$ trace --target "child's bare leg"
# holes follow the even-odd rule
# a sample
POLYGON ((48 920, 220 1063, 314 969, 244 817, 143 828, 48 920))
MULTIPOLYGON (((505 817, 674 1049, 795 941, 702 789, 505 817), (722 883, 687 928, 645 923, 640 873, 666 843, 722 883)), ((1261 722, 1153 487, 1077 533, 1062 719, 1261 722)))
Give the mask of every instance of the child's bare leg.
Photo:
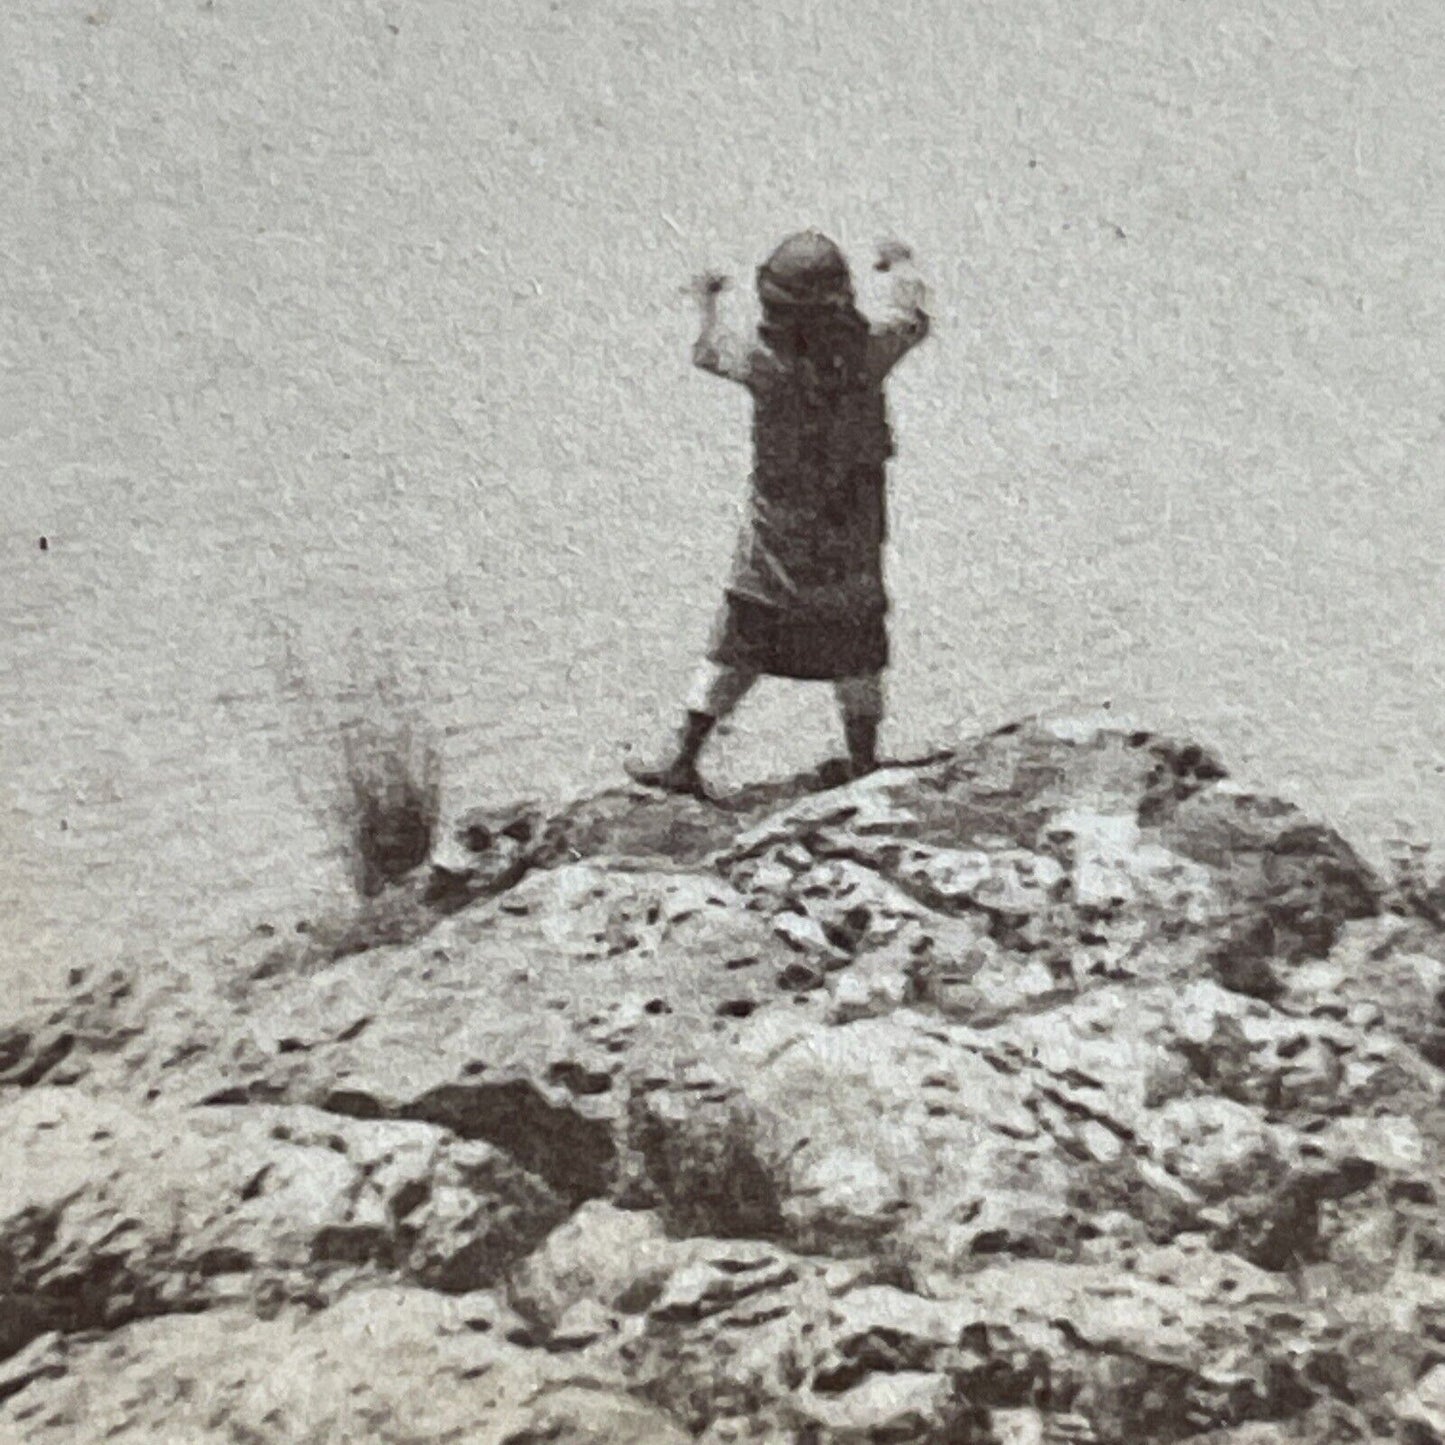
POLYGON ((732 713, 755 684, 759 675, 749 670, 707 662, 698 671, 687 700, 687 708, 691 714, 708 717, 712 722, 721 721, 732 713))
POLYGON ((687 714, 674 755, 655 765, 627 764, 627 770, 636 782, 673 792, 700 793, 702 786, 697 764, 702 749, 717 723, 733 711, 757 680, 757 673, 707 663, 699 672, 687 700, 687 714))
POLYGON ((877 768, 877 740, 884 709, 882 676, 875 673, 835 680, 834 686, 842 714, 851 770, 854 776, 861 776, 877 768))

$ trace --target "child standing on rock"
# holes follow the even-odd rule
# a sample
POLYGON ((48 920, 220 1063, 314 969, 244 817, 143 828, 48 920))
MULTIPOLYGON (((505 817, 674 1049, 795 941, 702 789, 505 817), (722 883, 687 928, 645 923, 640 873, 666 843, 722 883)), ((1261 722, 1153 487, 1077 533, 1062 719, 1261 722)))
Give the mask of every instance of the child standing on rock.
POLYGON ((717 722, 732 711, 761 676, 832 681, 842 711, 851 775, 860 776, 877 766, 876 745, 883 709, 882 674, 889 660, 882 550, 886 532, 886 464, 894 452, 882 384, 894 365, 929 333, 925 287, 912 270, 909 248, 892 241, 879 248, 876 268, 893 276, 892 315, 873 325, 857 309, 849 267, 837 244, 814 230, 791 235, 757 270, 762 317, 755 338, 738 337, 719 322, 718 298, 727 278, 709 273, 692 282, 703 319, 692 357, 696 366, 747 387, 754 401, 751 501, 704 668, 696 681, 677 748, 656 765, 628 764, 634 781, 673 792, 703 795, 698 758, 717 722))

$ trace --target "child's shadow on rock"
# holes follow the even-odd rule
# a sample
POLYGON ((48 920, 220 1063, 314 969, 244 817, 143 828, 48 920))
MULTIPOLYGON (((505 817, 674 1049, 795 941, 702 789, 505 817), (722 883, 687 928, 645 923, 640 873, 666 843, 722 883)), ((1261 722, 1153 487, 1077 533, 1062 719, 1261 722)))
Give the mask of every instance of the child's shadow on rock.
MULTIPOLYGON (((766 780, 744 786, 731 792, 710 797, 711 806, 728 813, 761 817, 787 807, 805 797, 838 788, 859 780, 847 758, 833 758, 815 767, 783 778, 766 780)), ((900 768, 921 768, 951 756, 946 750, 924 756, 880 760, 874 772, 900 768)))
POLYGON ((784 777, 750 783, 726 793, 709 794, 707 802, 713 807, 725 813, 762 816, 786 807, 804 797, 842 786, 854 779, 846 760, 834 759, 813 768, 784 777))
MULTIPOLYGON (((654 791, 635 785, 618 786, 575 802, 549 817, 533 806, 498 812, 478 810, 462 821, 457 839, 470 854, 487 856, 498 887, 510 886, 516 871, 557 866, 590 858, 654 863, 661 860, 692 867, 730 846, 741 832, 802 799, 854 781, 847 761, 836 759, 789 776, 764 780, 703 799, 654 791)), ((885 761, 884 768, 922 766, 935 758, 885 761)))

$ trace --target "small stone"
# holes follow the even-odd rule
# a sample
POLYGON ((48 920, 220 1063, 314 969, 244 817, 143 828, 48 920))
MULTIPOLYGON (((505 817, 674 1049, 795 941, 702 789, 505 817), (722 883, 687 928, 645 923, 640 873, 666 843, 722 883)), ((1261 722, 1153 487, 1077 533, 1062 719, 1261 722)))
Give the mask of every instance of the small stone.
POLYGON ((1346 1020, 1351 1026, 1364 1030, 1377 1028, 1385 1021, 1384 1011, 1376 1004, 1368 1002, 1361 1002, 1350 1007, 1346 1014, 1346 1020))
POLYGON ((933 1438, 933 1432, 948 1423, 953 1412, 953 1390, 946 1376, 933 1372, 901 1371, 870 1375, 853 1388, 836 1395, 803 1394, 798 1398, 797 1409, 804 1418, 828 1432, 827 1438, 838 1445, 866 1445, 875 1440, 901 1440, 933 1438))
POLYGON ((1010 1409, 992 1411, 990 1421, 996 1445, 1046 1445, 1047 1439, 1044 1419, 1041 1413, 1034 1409, 1010 1409))
POLYGON ((738 880, 746 893, 759 894, 785 895, 793 884, 795 875, 793 870, 774 857, 765 857, 747 867, 746 871, 738 880))
POLYGON ((778 972, 777 981, 779 988, 796 993, 820 988, 825 981, 825 971, 814 964, 800 959, 789 962, 778 972))
POLYGON ((791 947, 807 955, 819 958, 836 966, 848 962, 848 955, 838 948, 830 941, 821 924, 812 916, 786 912, 774 917, 773 932, 791 947))
POLYGON ((870 1155, 843 1145, 813 1155, 795 1167, 792 1192, 800 1204, 808 1224, 799 1226, 809 1231, 822 1227, 830 1234, 872 1236, 892 1227, 907 1204, 897 1180, 870 1155))
POLYGON ((910 960, 904 952, 891 948, 864 956, 847 969, 834 975, 830 985, 832 1000, 830 1022, 842 1024, 865 1018, 884 1016, 903 1006, 911 995, 910 960))
POLYGON ((1406 1445, 1438 1445, 1445 1437, 1445 1365, 1435 1365, 1396 1405, 1396 1413, 1402 1424, 1401 1440, 1406 1445))
POLYGON ((1114 1163, 1122 1156, 1124 1148, 1123 1143, 1115 1133, 1096 1120, 1087 1120, 1078 1131, 1079 1140, 1092 1158, 1101 1163, 1114 1163))
POLYGON ((567 1309, 558 1322, 550 1338, 549 1347, 555 1350, 582 1349, 615 1331, 616 1319, 603 1305, 594 1299, 581 1299, 567 1309))

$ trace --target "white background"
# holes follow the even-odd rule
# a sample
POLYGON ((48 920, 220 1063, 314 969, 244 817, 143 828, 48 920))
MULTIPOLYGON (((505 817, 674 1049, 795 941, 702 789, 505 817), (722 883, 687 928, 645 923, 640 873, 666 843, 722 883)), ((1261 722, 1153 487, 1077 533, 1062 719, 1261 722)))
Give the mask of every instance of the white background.
MULTIPOLYGON (((341 885, 314 807, 344 684, 389 669, 446 742, 449 806, 597 785, 617 776, 624 746, 663 742, 712 619, 746 482, 746 397, 688 368, 692 318, 676 288, 704 264, 741 276, 789 229, 830 229, 864 266, 877 236, 906 237, 935 284, 936 337, 896 374, 891 581, 895 605, 890 746, 903 750, 1035 710, 1101 704, 1215 743, 1239 774, 1324 812, 1371 851, 1403 821, 1444 837, 1441 532, 1445 13, 1437 1, 1017 0, 977 3, 344 0, 29 0, 0 10, 0 952, 24 975, 126 952, 188 948, 318 906, 341 885), (285 697, 282 636, 305 674, 306 703, 285 697)), ((827 690, 774 684, 755 697, 709 761, 722 782, 808 764, 839 745, 827 690)))

